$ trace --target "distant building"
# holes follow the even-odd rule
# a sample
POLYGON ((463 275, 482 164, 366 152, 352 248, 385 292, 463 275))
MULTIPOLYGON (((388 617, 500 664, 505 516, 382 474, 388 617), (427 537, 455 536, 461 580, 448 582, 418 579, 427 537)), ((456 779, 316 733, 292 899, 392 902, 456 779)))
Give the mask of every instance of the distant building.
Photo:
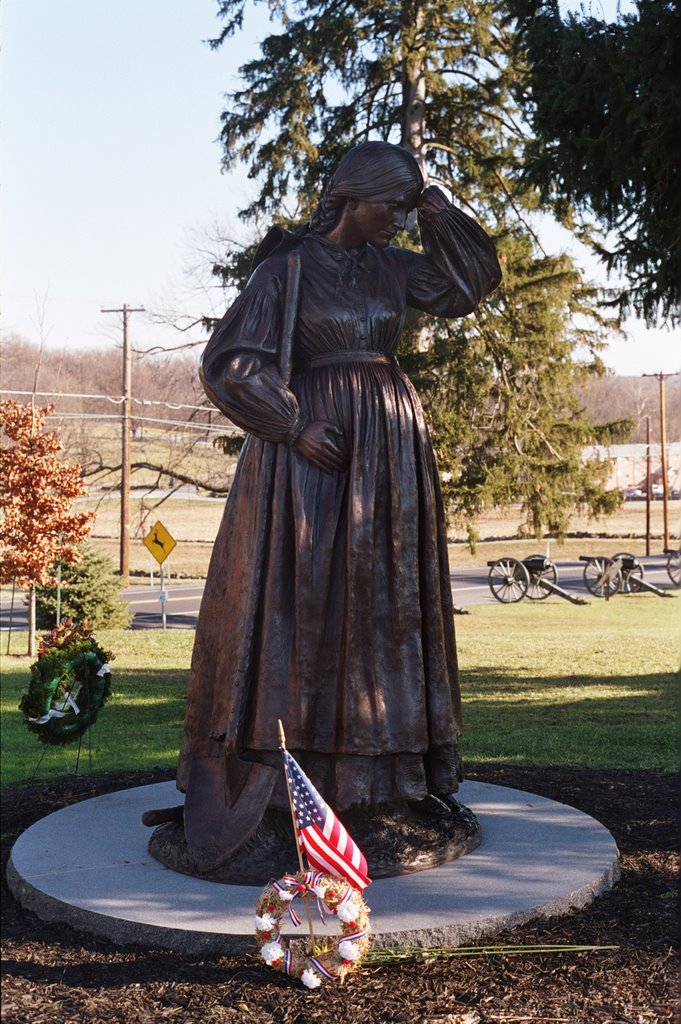
MULTIPOLYGON (((613 464, 608 486, 622 491, 640 489, 645 493, 646 479, 646 461, 647 445, 643 443, 605 446, 596 445, 583 448, 582 455, 585 461, 595 458, 611 459, 613 464)), ((681 492, 681 441, 666 444, 667 458, 668 482, 669 491, 681 492)), ((650 445, 651 459, 651 476, 653 484, 658 485, 662 484, 661 447, 659 443, 650 445)))

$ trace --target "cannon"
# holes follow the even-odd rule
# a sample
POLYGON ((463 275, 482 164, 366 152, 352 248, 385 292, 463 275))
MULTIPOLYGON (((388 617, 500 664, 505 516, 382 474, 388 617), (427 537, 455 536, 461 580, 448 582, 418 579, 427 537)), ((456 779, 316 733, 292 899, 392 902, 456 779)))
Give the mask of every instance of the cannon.
POLYGON ((585 563, 583 577, 586 588, 596 597, 608 599, 618 593, 628 594, 645 591, 653 593, 661 597, 671 597, 672 595, 645 580, 643 565, 637 557, 627 552, 618 552, 611 558, 604 556, 580 556, 580 561, 585 563))
POLYGON ((555 563, 548 558, 539 554, 527 556, 523 561, 508 557, 488 562, 488 584, 494 597, 502 603, 516 603, 526 596, 531 600, 544 600, 552 593, 575 604, 583 605, 590 603, 579 596, 570 593, 557 585, 558 575, 555 563))
POLYGON ((668 557, 666 566, 668 574, 674 586, 678 588, 681 587, 681 548, 675 549, 665 549, 664 552, 668 557))

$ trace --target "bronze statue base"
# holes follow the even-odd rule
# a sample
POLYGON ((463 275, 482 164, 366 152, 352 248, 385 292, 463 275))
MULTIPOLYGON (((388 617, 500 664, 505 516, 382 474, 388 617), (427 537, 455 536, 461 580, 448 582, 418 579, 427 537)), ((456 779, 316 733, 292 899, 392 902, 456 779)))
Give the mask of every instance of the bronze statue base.
MULTIPOLYGON (((470 809, 449 798, 450 814, 434 817, 415 807, 397 806, 345 813, 342 821, 366 857, 372 879, 386 878, 429 869, 471 852, 480 845, 481 837, 478 821, 470 809)), ((221 883, 264 886, 269 881, 299 869, 290 814, 269 809, 265 814, 254 835, 238 852, 217 869, 202 872, 193 860, 185 840, 183 825, 178 821, 168 821, 155 828, 148 845, 149 853, 165 866, 179 872, 221 883)))

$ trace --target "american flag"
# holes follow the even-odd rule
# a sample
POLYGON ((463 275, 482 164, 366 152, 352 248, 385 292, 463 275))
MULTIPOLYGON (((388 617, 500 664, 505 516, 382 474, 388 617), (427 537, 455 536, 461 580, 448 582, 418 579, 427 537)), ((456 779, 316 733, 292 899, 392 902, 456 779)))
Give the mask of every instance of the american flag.
POLYGON ((314 787, 295 760, 286 749, 282 748, 285 769, 289 784, 300 841, 311 867, 346 879, 354 888, 361 890, 370 884, 365 857, 334 813, 314 787))

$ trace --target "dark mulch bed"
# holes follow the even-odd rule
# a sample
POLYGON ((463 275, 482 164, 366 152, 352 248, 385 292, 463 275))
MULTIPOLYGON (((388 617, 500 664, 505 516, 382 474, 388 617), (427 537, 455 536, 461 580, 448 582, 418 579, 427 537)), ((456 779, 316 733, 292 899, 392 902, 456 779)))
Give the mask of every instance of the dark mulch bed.
MULTIPOLYGON (((2 1020, 8 1024, 62 1024, 97 1021, 113 1024, 250 1022, 254 1024, 399 1024, 493 1024, 507 1022, 597 1022, 601 1024, 660 1024, 674 1020, 677 985, 675 955, 677 907, 675 796, 677 783, 670 777, 622 772, 484 766, 467 774, 473 779, 525 789, 579 807, 605 824, 615 836, 622 856, 622 881, 580 913, 521 926, 496 937, 498 943, 555 943, 616 945, 617 951, 510 957, 495 956, 367 968, 343 986, 308 991, 261 966, 256 957, 194 959, 163 950, 117 946, 63 926, 43 922, 16 904, 6 889, 3 871, 3 953, 2 1020)), ((3 866, 14 838, 31 823, 55 809, 96 794, 170 778, 168 771, 64 780, 2 793, 3 866)))

